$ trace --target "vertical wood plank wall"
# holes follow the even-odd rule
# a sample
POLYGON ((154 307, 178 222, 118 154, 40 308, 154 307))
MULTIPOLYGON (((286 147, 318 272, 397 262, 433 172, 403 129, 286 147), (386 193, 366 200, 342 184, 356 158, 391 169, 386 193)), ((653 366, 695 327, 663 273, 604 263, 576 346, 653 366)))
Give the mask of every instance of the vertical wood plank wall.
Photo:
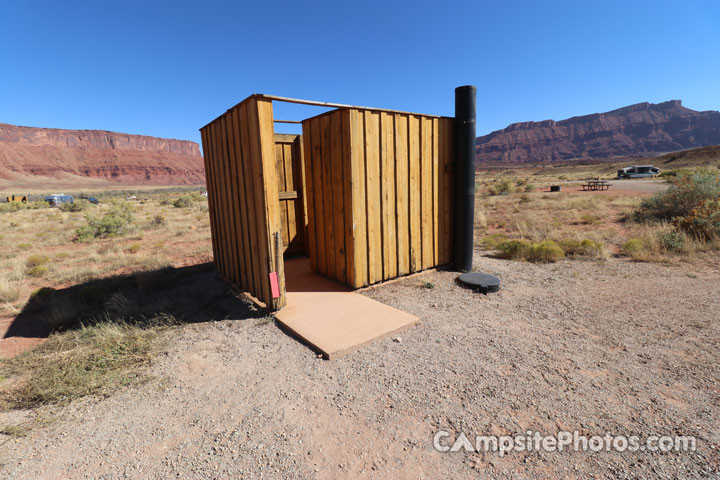
POLYGON ((350 176, 344 172, 346 160, 342 120, 343 110, 335 110, 303 122, 303 142, 308 224, 307 229, 308 252, 312 270, 347 284, 352 284, 347 276, 349 258, 347 254, 348 245, 351 239, 346 228, 346 222, 352 219, 346 217, 346 212, 350 212, 350 203, 346 194, 350 187, 350 176))
POLYGON ((451 258, 453 131, 454 119, 365 109, 349 108, 337 110, 303 121, 308 219, 308 249, 313 270, 356 288, 448 263, 451 258))
POLYGON ((276 165, 276 151, 271 101, 251 96, 206 126, 201 129, 205 165, 214 260, 221 276, 245 290, 262 302, 271 310, 276 310, 285 305, 285 295, 281 217, 279 195, 279 180, 276 165), (270 280, 271 272, 277 273, 280 297, 273 298, 270 280))
POLYGON ((283 254, 301 254, 306 252, 306 238, 307 220, 306 211, 304 207, 305 195, 303 168, 302 135, 275 134, 275 155, 280 194, 280 219, 283 244, 283 254))

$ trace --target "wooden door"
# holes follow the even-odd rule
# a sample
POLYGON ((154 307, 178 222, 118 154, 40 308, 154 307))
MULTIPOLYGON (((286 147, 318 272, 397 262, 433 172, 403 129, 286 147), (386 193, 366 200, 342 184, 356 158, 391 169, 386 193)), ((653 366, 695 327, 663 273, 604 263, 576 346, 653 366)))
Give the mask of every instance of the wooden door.
POLYGON ((304 185, 302 135, 275 134, 275 149, 280 207, 280 218, 283 247, 282 253, 287 256, 306 254, 306 237, 307 219, 305 206, 304 185))

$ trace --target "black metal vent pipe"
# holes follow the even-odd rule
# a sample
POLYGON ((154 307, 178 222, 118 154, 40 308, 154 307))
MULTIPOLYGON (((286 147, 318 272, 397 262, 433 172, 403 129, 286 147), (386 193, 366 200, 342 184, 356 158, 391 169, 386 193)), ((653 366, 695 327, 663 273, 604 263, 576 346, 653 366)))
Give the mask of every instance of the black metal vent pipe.
POLYGON ((467 272, 472 270, 474 230, 475 169, 476 117, 476 86, 463 86, 455 88, 455 152, 454 175, 455 199, 453 242, 453 262, 456 269, 463 272, 467 272))

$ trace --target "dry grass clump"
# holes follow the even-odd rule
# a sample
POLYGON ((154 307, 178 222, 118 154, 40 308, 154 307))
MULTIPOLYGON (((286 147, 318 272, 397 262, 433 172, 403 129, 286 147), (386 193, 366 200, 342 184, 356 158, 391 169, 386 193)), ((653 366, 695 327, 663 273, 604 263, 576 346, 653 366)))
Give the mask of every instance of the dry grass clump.
POLYGON ((502 179, 493 184, 489 186, 488 191, 489 195, 508 195, 514 193, 516 190, 516 185, 514 179, 502 179))
POLYGON ((161 214, 157 214, 152 217, 152 218, 148 223, 148 228, 159 228, 167 226, 167 221, 165 217, 161 214))
POLYGON ((675 230, 669 224, 650 231, 642 237, 631 238, 624 243, 621 250, 622 254, 636 261, 662 261, 668 259, 670 255, 680 255, 684 257, 691 257, 698 252, 718 249, 717 243, 711 242, 703 242, 681 231, 675 230))
POLYGON ((0 279, 0 303, 10 304, 16 301, 20 298, 22 284, 11 280, 5 276, 1 276, 0 279))
POLYGON ((30 408, 45 404, 67 403, 83 396, 94 394, 106 395, 116 389, 148 378, 147 373, 139 367, 149 364, 155 351, 154 341, 160 331, 156 328, 147 329, 136 325, 111 322, 103 322, 91 326, 52 335, 45 344, 0 363, 0 373, 9 378, 0 389, 0 408, 5 410, 30 408))
POLYGON ((508 240, 508 236, 503 233, 493 233, 482 238, 480 244, 486 249, 491 250, 495 250, 498 246, 500 244, 508 240))
POLYGON ((510 195, 516 192, 524 192, 528 193, 536 191, 536 185, 530 184, 528 178, 520 178, 510 177, 508 178, 501 178, 490 183, 488 182, 481 182, 481 185, 488 185, 487 190, 487 194, 491 196, 506 195, 510 195))
POLYGON ((555 242, 550 240, 534 243, 521 239, 515 240, 508 240, 501 243, 496 247, 499 254, 505 258, 516 260, 528 261, 540 263, 554 263, 564 258, 565 254, 561 247, 555 242))
POLYGON ((37 278, 45 276, 49 270, 47 264, 50 260, 48 256, 44 255, 32 255, 27 258, 25 263, 26 267, 26 275, 37 278))
POLYGON ((557 242, 567 256, 580 257, 603 258, 606 256, 604 245, 591 239, 584 239, 580 240, 572 239, 562 239, 557 242))

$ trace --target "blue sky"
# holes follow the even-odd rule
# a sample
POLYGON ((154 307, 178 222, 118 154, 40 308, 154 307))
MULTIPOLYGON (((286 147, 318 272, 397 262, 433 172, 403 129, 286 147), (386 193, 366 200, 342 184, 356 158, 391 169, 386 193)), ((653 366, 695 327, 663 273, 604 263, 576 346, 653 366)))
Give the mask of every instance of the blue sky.
MULTIPOLYGON (((682 99, 686 107, 701 110, 720 110, 720 1, 529 1, 463 2, 439 1, 287 2, 151 1, 67 1, 6 0, 0 3, 0 122, 31 126, 109 130, 199 141, 199 128, 253 92, 452 116, 454 87, 467 84, 478 85, 478 136, 519 121, 567 118, 637 103, 682 99)), ((320 112, 315 108, 276 105, 275 118, 302 119, 320 112)))

